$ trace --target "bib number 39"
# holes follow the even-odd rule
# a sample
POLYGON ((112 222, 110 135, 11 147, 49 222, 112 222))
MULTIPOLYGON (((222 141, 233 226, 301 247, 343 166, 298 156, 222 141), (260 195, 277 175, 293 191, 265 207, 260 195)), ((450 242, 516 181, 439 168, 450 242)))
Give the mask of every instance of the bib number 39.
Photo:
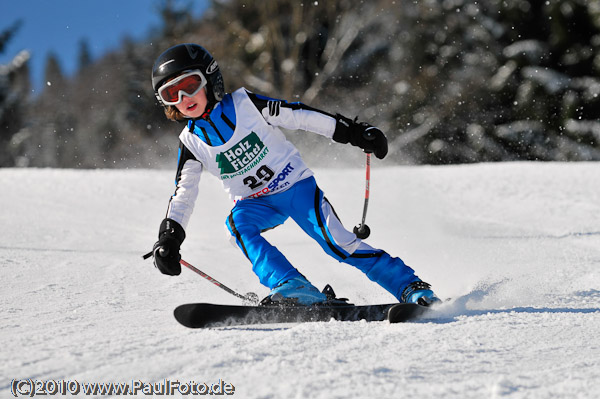
POLYGON ((274 175, 274 171, 272 171, 269 167, 265 166, 261 166, 257 171, 255 176, 249 176, 243 179, 243 183, 248 186, 252 189, 255 189, 259 187, 272 179, 274 175))

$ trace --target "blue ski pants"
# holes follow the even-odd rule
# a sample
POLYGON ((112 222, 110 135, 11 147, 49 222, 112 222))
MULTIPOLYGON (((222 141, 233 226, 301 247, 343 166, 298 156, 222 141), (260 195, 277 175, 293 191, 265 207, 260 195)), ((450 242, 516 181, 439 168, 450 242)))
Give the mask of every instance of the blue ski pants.
POLYGON ((266 196, 241 200, 236 203, 226 221, 227 228, 246 257, 251 261, 254 271, 262 284, 272 289, 282 282, 300 275, 299 271, 290 263, 280 251, 263 237, 261 233, 285 222, 288 218, 292 218, 302 230, 316 241, 326 253, 339 261, 354 266, 366 274, 368 278, 384 288, 399 300, 403 290, 410 283, 418 279, 413 270, 399 258, 391 256, 383 250, 374 249, 356 237, 354 233, 345 229, 321 190, 317 186, 314 176, 298 182, 291 188, 283 192, 266 196))

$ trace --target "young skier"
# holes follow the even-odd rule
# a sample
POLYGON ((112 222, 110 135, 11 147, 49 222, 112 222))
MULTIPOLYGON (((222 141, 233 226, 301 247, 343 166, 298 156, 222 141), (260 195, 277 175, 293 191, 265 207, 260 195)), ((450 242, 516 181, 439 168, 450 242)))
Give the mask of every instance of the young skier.
POLYGON ((310 131, 327 137, 338 143, 350 143, 382 159, 387 153, 387 139, 380 130, 366 123, 359 123, 338 114, 334 116, 300 103, 292 103, 255 94, 243 88, 225 95, 223 79, 216 61, 204 48, 196 44, 181 44, 169 48, 157 58, 152 71, 152 86, 169 119, 188 122, 179 137, 179 153, 175 192, 170 200, 166 216, 160 225, 158 239, 153 248, 154 264, 165 275, 180 275, 180 247, 186 236, 185 231, 198 194, 198 185, 202 171, 206 170, 219 178, 235 205, 225 222, 229 232, 250 262, 261 283, 272 290, 262 303, 312 305, 327 301, 327 297, 316 288, 290 263, 278 249, 265 240, 261 234, 291 218, 333 258, 356 267, 402 302, 428 305, 438 300, 428 284, 420 280, 402 260, 370 246, 345 229, 317 184, 312 172, 304 163, 298 151, 285 137, 279 128, 310 131))

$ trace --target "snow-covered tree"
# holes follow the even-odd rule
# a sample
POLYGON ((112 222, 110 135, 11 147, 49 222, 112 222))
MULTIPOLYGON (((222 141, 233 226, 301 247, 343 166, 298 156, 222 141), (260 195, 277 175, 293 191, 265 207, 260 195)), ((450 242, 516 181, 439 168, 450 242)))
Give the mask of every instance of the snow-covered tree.
MULTIPOLYGON (((29 96, 30 84, 28 62, 30 58, 30 53, 23 49, 8 64, 0 64, 0 166, 12 166, 20 163, 19 155, 22 144, 27 138, 28 134, 24 129, 26 114, 26 106, 29 96)), ((22 23, 18 21, 0 33, 0 53, 4 52, 8 43, 18 31, 22 23)))

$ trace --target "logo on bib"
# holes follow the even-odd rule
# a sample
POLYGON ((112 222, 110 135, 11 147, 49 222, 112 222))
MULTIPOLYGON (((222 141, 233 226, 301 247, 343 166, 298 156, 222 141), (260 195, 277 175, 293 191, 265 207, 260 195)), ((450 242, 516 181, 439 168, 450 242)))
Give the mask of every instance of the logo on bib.
POLYGON ((217 164, 220 169, 221 175, 242 172, 248 170, 255 166, 268 153, 268 149, 260 139, 255 132, 252 133, 233 146, 228 150, 217 154, 216 159, 217 164))

